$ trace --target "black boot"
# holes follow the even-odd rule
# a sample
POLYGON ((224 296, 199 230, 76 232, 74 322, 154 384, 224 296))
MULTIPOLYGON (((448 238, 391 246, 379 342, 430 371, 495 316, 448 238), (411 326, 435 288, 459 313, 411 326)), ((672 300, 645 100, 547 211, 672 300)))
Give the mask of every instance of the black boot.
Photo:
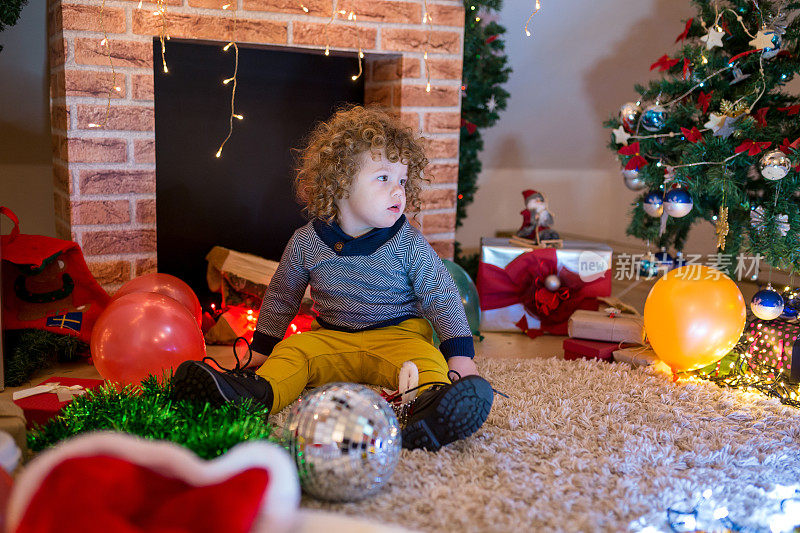
POLYGON ((488 417, 493 401, 493 390, 489 382, 477 375, 471 375, 460 379, 451 384, 437 384, 420 393, 418 397, 401 407, 402 447, 410 449, 422 448, 428 450, 435 451, 445 445, 473 434, 481 427, 488 417))

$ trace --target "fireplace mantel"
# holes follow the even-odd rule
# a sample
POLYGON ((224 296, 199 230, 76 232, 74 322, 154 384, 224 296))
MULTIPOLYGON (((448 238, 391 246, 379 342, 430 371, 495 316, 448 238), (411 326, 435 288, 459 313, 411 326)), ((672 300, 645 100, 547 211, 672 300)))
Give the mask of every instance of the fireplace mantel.
MULTIPOLYGON (((131 0, 80 0, 69 1, 48 0, 48 18, 51 118, 55 191, 54 202, 57 235, 80 243, 92 273, 108 291, 137 276, 156 271, 156 211, 155 118, 153 88, 153 38, 159 38, 163 17, 154 15, 156 4, 131 0), (104 32, 108 35, 113 71, 103 44, 104 32), (105 121, 109 90, 112 94, 109 113, 105 121), (89 126, 106 122, 103 129, 89 126)), ((360 46, 364 53, 365 102, 380 104, 427 138, 431 183, 424 192, 422 213, 418 218, 422 231, 443 258, 453 257, 463 41, 464 10, 462 0, 294 0, 166 0, 166 29, 171 37, 224 43, 231 38, 235 6, 237 43, 272 46, 351 52, 354 58, 360 46), (340 14, 330 23, 333 11, 355 12, 355 22, 340 14), (425 50, 432 88, 426 93, 425 50), (433 24, 422 24, 425 4, 433 24)))

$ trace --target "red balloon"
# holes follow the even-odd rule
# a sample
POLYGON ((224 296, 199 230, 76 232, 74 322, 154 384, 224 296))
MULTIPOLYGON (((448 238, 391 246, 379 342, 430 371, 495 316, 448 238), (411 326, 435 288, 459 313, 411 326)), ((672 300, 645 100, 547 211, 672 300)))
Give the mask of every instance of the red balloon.
POLYGON ((112 301, 99 317, 93 328, 90 345, 91 352, 95 366, 104 379, 125 385, 129 384, 136 385, 149 374, 154 374, 160 381, 165 370, 174 369, 185 360, 200 360, 206 355, 204 337, 190 312, 176 300, 166 296, 150 292, 141 292, 124 295, 112 301))
POLYGON ((197 297, 189 285, 177 277, 168 274, 160 273, 152 273, 140 276, 124 284, 115 294, 111 301, 124 295, 139 292, 150 292, 162 294, 178 301, 186 307, 194 317, 199 327, 202 325, 202 309, 197 297))

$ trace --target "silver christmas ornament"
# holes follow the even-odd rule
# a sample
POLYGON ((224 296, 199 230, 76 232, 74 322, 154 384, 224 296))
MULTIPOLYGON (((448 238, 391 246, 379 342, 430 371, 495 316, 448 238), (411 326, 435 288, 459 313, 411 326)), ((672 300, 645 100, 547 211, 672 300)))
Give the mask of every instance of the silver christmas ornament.
POLYGON ((639 169, 623 169, 622 172, 624 179, 625 186, 629 189, 633 191, 638 191, 647 187, 646 183, 640 174, 639 169))
POLYGON ((785 177, 791 169, 791 161, 787 155, 780 150, 771 150, 763 155, 760 160, 759 167, 761 173, 767 180, 779 180, 785 177))
POLYGON ((297 466, 300 482, 304 491, 315 498, 332 501, 351 501, 361 499, 379 490, 391 476, 397 463, 401 447, 401 435, 398 421, 391 407, 378 393, 363 385, 350 383, 331 383, 315 389, 300 398, 291 409, 284 426, 283 438, 297 466))
POLYGON ((546 277, 544 281, 544 285, 549 291, 554 292, 558 290, 561 286, 561 281, 559 277, 555 274, 551 274, 546 277))
POLYGON ((620 120, 623 126, 627 130, 631 132, 638 119, 641 111, 640 106, 633 102, 629 102, 622 105, 620 109, 620 120))
POLYGON ((662 105, 655 105, 647 108, 644 112, 641 120, 641 124, 648 132, 656 132, 662 129, 666 125, 667 115, 667 111, 662 105))

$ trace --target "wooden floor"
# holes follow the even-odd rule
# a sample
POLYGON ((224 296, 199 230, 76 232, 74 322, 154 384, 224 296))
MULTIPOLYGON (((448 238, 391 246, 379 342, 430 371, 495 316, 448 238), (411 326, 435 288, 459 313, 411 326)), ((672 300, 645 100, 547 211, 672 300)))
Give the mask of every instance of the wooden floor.
MULTIPOLYGON (((521 333, 504 333, 484 332, 482 341, 475 343, 476 361, 486 358, 522 358, 551 357, 563 354, 562 347, 564 337, 544 335, 532 340, 521 333)), ((51 377, 57 376, 81 378, 101 378, 94 367, 84 362, 57 365, 34 375, 29 382, 19 387, 8 387, 0 394, 0 398, 11 397, 13 391, 33 386, 51 377)), ((642 313, 647 296, 655 280, 620 281, 614 280, 612 284, 612 296, 618 297, 642 313)), ((214 357, 224 366, 234 367, 235 358, 230 346, 208 346, 208 354, 214 357)), ((739 282, 745 301, 749 302, 753 294, 759 289, 756 284, 748 282, 739 282)))

